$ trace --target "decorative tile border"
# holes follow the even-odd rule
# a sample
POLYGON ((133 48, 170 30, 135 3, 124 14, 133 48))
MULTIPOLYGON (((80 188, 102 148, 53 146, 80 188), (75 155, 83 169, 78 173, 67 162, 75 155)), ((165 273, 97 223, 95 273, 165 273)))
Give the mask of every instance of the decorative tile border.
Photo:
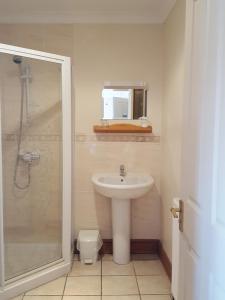
MULTIPOLYGON (((23 136, 22 137, 22 141, 31 142, 38 142, 36 141, 45 142, 57 142, 62 140, 62 139, 61 135, 25 135, 23 136)), ((2 137, 4 141, 13 142, 17 141, 18 137, 18 135, 16 134, 3 134, 2 137)))
POLYGON ((137 135, 131 134, 102 134, 90 135, 78 134, 76 135, 75 136, 75 141, 80 143, 91 142, 145 142, 158 143, 160 142, 160 138, 161 137, 152 135, 146 134, 135 134, 137 135))
MULTIPOLYGON (((96 142, 137 142, 160 143, 160 136, 155 136, 151 134, 100 134, 90 135, 80 134, 76 134, 73 139, 75 141, 79 143, 96 142)), ((22 136, 22 141, 31 142, 57 142, 62 141, 62 136, 60 135, 51 135, 45 134, 47 135, 26 135, 22 136)), ((4 141, 13 142, 17 141, 18 137, 16 134, 3 134, 3 137, 2 135, 4 141)))

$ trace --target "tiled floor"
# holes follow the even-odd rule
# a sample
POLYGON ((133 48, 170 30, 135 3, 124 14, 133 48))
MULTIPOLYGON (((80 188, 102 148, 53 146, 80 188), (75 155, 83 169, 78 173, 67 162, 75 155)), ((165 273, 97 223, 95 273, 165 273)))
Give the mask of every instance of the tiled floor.
POLYGON ((106 255, 94 265, 82 265, 75 256, 71 272, 66 276, 57 279, 32 290, 20 296, 13 299, 14 300, 170 300, 170 282, 159 260, 155 259, 151 260, 132 260, 132 262, 127 265, 118 265, 113 262, 111 255, 106 255))

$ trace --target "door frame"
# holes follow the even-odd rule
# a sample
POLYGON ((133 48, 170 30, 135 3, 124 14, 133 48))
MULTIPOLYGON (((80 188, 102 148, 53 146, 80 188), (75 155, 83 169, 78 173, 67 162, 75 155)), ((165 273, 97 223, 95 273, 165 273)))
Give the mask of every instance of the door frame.
POLYGON ((13 280, 5 281, 4 274, 4 242, 3 213, 2 167, 1 122, 0 123, 0 297, 4 300, 9 299, 25 291, 33 288, 56 278, 66 273, 70 270, 73 249, 71 233, 71 205, 72 161, 72 140, 71 95, 71 61, 70 57, 63 56, 10 45, 0 43, 0 53, 4 53, 14 55, 19 55, 24 57, 56 63, 61 65, 62 103, 62 187, 62 258, 54 262, 17 277, 13 278, 13 280))

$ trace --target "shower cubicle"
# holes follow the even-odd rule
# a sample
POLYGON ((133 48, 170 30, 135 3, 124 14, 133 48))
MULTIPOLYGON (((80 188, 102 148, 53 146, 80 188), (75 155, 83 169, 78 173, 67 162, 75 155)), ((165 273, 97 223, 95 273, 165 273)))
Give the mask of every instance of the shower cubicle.
POLYGON ((0 173, 0 299, 7 299, 62 275, 70 270, 72 245, 71 240, 71 105, 71 91, 70 58, 53 54, 1 44, 0 45, 0 173))

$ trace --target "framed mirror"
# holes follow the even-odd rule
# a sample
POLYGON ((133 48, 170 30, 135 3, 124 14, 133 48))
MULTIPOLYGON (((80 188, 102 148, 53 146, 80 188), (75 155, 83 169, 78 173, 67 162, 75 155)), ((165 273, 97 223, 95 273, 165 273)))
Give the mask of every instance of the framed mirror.
POLYGON ((136 120, 143 116, 146 117, 147 115, 147 90, 145 86, 104 86, 102 93, 102 120, 136 120))

